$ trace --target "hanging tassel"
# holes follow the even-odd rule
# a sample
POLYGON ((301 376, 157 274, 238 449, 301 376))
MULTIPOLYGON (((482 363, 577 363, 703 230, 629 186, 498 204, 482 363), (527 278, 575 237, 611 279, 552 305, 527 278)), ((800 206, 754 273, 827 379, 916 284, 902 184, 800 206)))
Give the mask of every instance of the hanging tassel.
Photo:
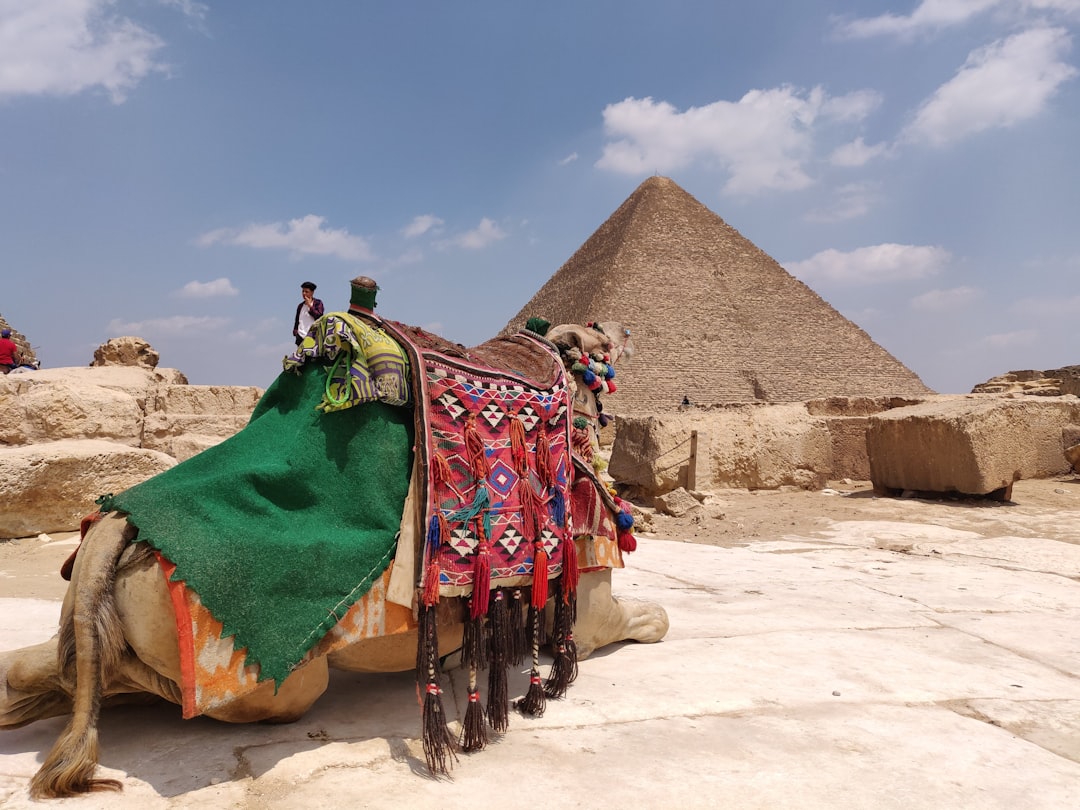
POLYGON ((573 638, 573 624, 576 618, 576 598, 567 593, 561 580, 556 594, 552 636, 552 645, 553 661, 549 677, 544 688, 546 696, 555 699, 563 697, 578 674, 577 650, 573 638))
POLYGON ((572 538, 568 531, 564 536, 560 544, 562 563, 562 572, 561 579, 564 584, 562 589, 564 600, 568 599, 576 593, 579 582, 580 575, 576 542, 572 538))
POLYGON ((637 543, 636 539, 630 531, 621 531, 617 533, 617 543, 620 550, 627 553, 635 551, 637 547, 637 543))
POLYGON ((466 454, 476 480, 485 480, 490 472, 490 468, 486 455, 483 440, 476 425, 476 415, 471 413, 467 417, 463 433, 466 454))
POLYGON ((460 745, 463 751, 470 752, 482 750, 488 743, 483 710, 481 706, 476 674, 476 670, 471 668, 469 674, 469 680, 468 703, 461 733, 460 745))
POLYGON ((426 764, 433 775, 446 774, 456 758, 454 750, 455 740, 448 727, 446 715, 442 701, 442 691, 438 684, 441 674, 438 658, 438 645, 435 606, 426 606, 420 609, 418 632, 419 636, 417 669, 418 691, 422 690, 422 696, 418 694, 422 707, 422 738, 426 764))
POLYGON ((548 597, 548 555, 544 548, 541 540, 536 540, 533 566, 533 580, 531 606, 543 609, 548 597))
POLYGON ((565 497, 561 489, 553 485, 551 489, 552 493, 552 518, 555 524, 560 530, 565 528, 567 516, 565 497))
POLYGON ((523 662, 528 646, 525 622, 525 608, 523 596, 521 589, 514 589, 508 612, 509 616, 510 634, 511 645, 509 649, 509 656, 508 663, 513 666, 519 665, 523 662))
POLYGON ((508 727, 508 697, 507 674, 512 642, 510 621, 507 596, 503 589, 496 589, 493 595, 488 617, 489 625, 489 660, 487 710, 487 718, 493 730, 499 733, 505 732, 508 727))
POLYGON ((487 636, 488 632, 483 617, 467 619, 464 625, 462 648, 462 665, 471 668, 483 670, 487 666, 489 645, 487 636))
POLYGON ((524 425, 519 415, 515 413, 510 417, 509 428, 511 443, 511 454, 515 469, 520 475, 525 476, 528 472, 528 458, 526 440, 526 431, 524 425))
POLYGON ((478 520, 478 544, 473 561, 473 589, 470 601, 470 617, 474 620, 478 620, 488 612, 491 586, 491 557, 490 548, 484 528, 484 520, 478 520))
POLYGON ((421 598, 424 605, 429 606, 435 605, 439 599, 439 580, 440 574, 439 553, 445 520, 441 511, 431 518, 425 545, 425 552, 422 593, 421 598))
POLYGON ((530 688, 524 697, 516 703, 517 708, 522 712, 538 718, 543 715, 546 708, 546 699, 539 670, 539 638, 541 633, 543 620, 542 611, 532 608, 530 613, 532 636, 532 651, 533 659, 530 674, 530 688))
POLYGON ((431 467, 432 479, 434 485, 452 486, 452 472, 448 460, 440 454, 436 453, 432 455, 431 467))
POLYGON ((536 459, 535 464, 538 476, 545 487, 554 487, 557 482, 552 464, 550 444, 543 423, 537 432, 535 455, 536 459))

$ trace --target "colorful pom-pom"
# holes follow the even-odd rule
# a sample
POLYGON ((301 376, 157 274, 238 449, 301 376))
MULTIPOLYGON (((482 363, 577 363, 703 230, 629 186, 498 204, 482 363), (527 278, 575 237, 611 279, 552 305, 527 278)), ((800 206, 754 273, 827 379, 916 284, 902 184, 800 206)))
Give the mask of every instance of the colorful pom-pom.
POLYGON ((627 511, 620 511, 620 512, 616 519, 617 528, 623 531, 628 531, 632 529, 634 524, 634 519, 632 514, 627 511))
POLYGON ((612 381, 608 380, 606 383, 607 391, 610 395, 616 392, 617 388, 616 384, 612 381))
POLYGON ((615 369, 613 365, 608 365, 606 375, 606 379, 610 380, 614 379, 616 374, 615 369))
POLYGON ((582 379, 586 384, 591 386, 596 380, 596 376, 590 368, 586 368, 582 373, 582 379))

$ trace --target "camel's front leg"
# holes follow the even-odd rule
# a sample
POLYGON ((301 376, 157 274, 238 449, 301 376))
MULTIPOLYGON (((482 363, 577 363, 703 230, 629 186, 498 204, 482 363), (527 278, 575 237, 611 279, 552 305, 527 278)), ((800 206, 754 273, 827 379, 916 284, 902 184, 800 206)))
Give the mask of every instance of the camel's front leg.
POLYGON ((669 628, 669 621, 665 609, 654 602, 614 597, 611 588, 611 569, 581 574, 578 591, 578 617, 573 631, 579 659, 584 659, 595 650, 617 641, 632 640, 647 643, 657 642, 663 638, 669 628))
POLYGON ((0 728, 15 728, 39 720, 70 713, 72 709, 72 698, 62 687, 58 676, 57 657, 57 637, 32 647, 0 653, 0 728))

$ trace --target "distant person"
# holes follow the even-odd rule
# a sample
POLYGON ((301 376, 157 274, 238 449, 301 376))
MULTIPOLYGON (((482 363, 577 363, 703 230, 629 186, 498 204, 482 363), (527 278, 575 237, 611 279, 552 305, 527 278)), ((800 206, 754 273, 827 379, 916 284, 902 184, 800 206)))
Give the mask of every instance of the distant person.
POLYGON ((324 305, 320 299, 314 298, 315 284, 309 281, 305 281, 301 285, 302 301, 298 304, 294 320, 293 332, 296 346, 300 344, 312 326, 324 313, 324 305))
POLYGON ((3 328, 0 332, 0 367, 5 375, 21 365, 21 359, 18 347, 11 339, 11 330, 8 328, 3 328))

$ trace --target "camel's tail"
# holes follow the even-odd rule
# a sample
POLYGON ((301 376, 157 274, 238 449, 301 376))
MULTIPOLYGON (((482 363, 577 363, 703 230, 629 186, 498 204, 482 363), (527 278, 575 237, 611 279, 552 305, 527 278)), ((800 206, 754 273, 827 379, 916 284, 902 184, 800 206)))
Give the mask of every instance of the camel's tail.
POLYGON ((104 518, 88 532, 80 549, 73 589, 74 598, 70 614, 62 617, 61 638, 58 654, 61 680, 68 680, 74 672, 74 701, 72 718, 30 783, 31 798, 62 798, 100 790, 119 790, 123 787, 118 780, 94 778, 98 757, 97 723, 105 680, 114 669, 127 648, 116 607, 114 590, 117 562, 128 540, 126 518, 121 515, 111 515, 104 518))

